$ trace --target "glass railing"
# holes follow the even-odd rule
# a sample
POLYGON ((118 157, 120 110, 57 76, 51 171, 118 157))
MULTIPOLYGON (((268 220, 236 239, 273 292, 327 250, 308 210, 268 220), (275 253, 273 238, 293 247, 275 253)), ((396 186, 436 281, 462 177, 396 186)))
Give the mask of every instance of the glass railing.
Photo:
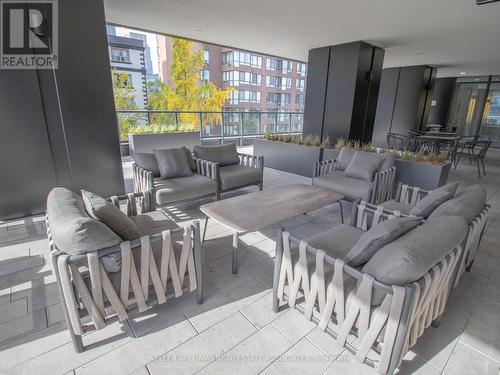
POLYGON ((239 140, 241 146, 246 138, 262 138, 264 133, 279 134, 302 134, 303 124, 303 112, 253 112, 233 111, 211 112, 151 110, 117 110, 117 116, 120 129, 120 136, 122 140, 128 140, 128 134, 147 134, 176 132, 199 131, 201 142, 208 140, 219 141, 222 145, 225 140, 239 140))

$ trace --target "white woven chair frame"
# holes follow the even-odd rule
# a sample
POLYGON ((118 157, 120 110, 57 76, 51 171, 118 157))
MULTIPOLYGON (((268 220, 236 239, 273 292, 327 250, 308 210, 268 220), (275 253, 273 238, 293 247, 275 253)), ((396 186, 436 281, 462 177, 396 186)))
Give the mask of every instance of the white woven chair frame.
MULTIPOLYGON (((173 284, 173 297, 183 296, 185 281, 187 276, 186 289, 191 292, 197 290, 197 301, 201 304, 203 299, 202 284, 202 253, 199 226, 198 222, 184 228, 168 230, 153 236, 144 236, 134 242, 124 241, 117 246, 76 256, 65 254, 56 247, 52 239, 48 217, 46 217, 47 231, 53 266, 63 302, 64 311, 73 343, 77 352, 81 352, 83 348, 81 337, 85 330, 81 320, 81 313, 85 310, 91 318, 95 329, 105 328, 107 319, 116 314, 119 321, 128 319, 127 310, 137 305, 139 312, 145 311, 148 307, 148 302, 154 301, 161 305, 167 301, 167 283, 173 284), (102 264, 100 257, 117 252, 121 253, 120 290, 119 296, 114 288, 102 264), (182 245, 179 259, 176 259, 173 236, 182 235, 182 245), (161 256, 158 264, 152 249, 152 242, 162 242, 161 256), (84 279, 80 265, 87 266, 90 278, 90 291, 84 279), (140 252, 140 264, 138 270, 133 257, 134 252, 140 252), (105 309, 105 297, 111 308, 105 309), (154 295, 149 294, 152 283, 154 295)), ((128 194, 127 212, 129 216, 137 215, 138 209, 136 202, 137 194, 128 194)), ((109 199, 119 207, 119 200, 125 198, 113 196, 109 199)))
POLYGON ((430 192, 422 189, 419 187, 413 187, 406 184, 399 184, 398 187, 396 197, 396 201, 414 206, 418 202, 430 192))
POLYGON ((395 182, 396 172, 396 167, 392 167, 392 168, 379 172, 375 174, 374 182, 374 186, 372 194, 371 203, 375 204, 379 204, 391 199, 395 182))
MULTIPOLYGON (((276 303, 288 300, 289 305, 302 311, 307 319, 313 319, 313 309, 318 310, 320 318, 315 320, 320 328, 334 337, 339 344, 354 353, 357 360, 372 366, 381 374, 391 374, 400 364, 404 356, 431 323, 440 317, 446 305, 450 282, 462 250, 459 246, 453 249, 420 280, 406 286, 389 285, 378 282, 371 275, 361 273, 346 265, 342 260, 328 257, 323 250, 314 248, 305 242, 294 238, 287 232, 281 232, 278 242, 275 270, 275 283, 276 303), (347 274, 358 279, 358 287, 347 297, 344 291, 344 278, 347 274), (376 291, 386 293, 382 303, 372 310, 372 294, 376 291), (316 259, 314 272, 308 268, 306 257, 307 253, 314 254, 316 259), (333 266, 333 277, 327 286, 325 279, 325 269, 327 265, 333 266), (291 252, 292 243, 299 243, 298 258, 294 263, 291 252), (358 337, 357 347, 347 341, 349 333, 358 337), (379 354, 379 358, 374 361, 367 356, 372 348, 379 354), (305 299, 305 308, 296 304, 300 292, 305 299), (348 297, 351 303, 347 303, 348 297)), ((277 311, 277 306, 273 306, 273 310, 277 311)))

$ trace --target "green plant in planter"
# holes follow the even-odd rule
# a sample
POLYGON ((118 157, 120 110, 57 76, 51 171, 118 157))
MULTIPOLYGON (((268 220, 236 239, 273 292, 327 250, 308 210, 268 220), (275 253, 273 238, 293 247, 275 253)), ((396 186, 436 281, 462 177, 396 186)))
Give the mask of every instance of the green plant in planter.
POLYGON ((402 153, 401 159, 406 161, 410 161, 412 158, 412 156, 410 152, 405 148, 402 153))
POLYGON ((321 140, 319 136, 317 136, 313 138, 312 142, 313 146, 318 147, 322 146, 321 145, 321 140))
POLYGON ((439 163, 443 164, 447 161, 448 157, 448 153, 445 149, 441 149, 438 154, 436 160, 439 163))
POLYGON ((268 130, 266 130, 263 135, 263 139, 267 140, 271 140, 271 135, 268 130))
POLYGON ((331 145, 331 141, 329 136, 326 136, 321 143, 321 147, 330 147, 331 145))
POLYGON ((425 154, 423 149, 421 148, 415 153, 414 158, 414 160, 418 162, 426 161, 425 160, 425 154))
POLYGON ((356 149, 357 150, 361 150, 362 146, 360 142, 361 141, 351 141, 350 143, 352 148, 356 149))
POLYGON ((428 152, 426 159, 427 162, 432 163, 436 163, 437 161, 438 156, 438 152, 434 149, 430 149, 432 150, 428 152))
POLYGON ((345 145, 346 147, 346 141, 343 137, 339 137, 336 141, 335 145, 335 149, 338 151, 340 151, 345 145))
POLYGON ((297 136, 294 137, 293 142, 294 143, 299 145, 303 144, 301 137, 297 135, 297 136))
POLYGON ((307 146, 311 146, 313 143, 312 137, 309 135, 308 135, 304 138, 303 143, 303 144, 307 146))
POLYGON ((377 152, 376 148, 373 146, 371 142, 369 142, 361 145, 361 149, 366 152, 377 152))

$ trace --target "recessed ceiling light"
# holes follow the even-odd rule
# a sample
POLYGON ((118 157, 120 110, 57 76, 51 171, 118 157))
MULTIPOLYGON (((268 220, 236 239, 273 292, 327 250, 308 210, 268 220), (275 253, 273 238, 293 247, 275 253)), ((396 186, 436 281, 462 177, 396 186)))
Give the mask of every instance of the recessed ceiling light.
POLYGON ((466 75, 466 72, 461 72, 458 74, 462 75, 466 75))

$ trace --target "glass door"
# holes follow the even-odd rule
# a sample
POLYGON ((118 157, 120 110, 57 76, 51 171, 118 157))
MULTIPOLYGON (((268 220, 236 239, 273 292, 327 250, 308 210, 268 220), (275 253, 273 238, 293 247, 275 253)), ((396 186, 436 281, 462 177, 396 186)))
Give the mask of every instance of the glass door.
POLYGON ((458 133, 464 136, 472 136, 478 134, 482 118, 482 110, 486 94, 487 87, 487 83, 477 83, 469 82, 459 83, 457 82, 451 105, 447 127, 451 129, 456 127, 458 133))
POLYGON ((490 89, 487 97, 482 119, 481 130, 480 132, 481 136, 491 137, 493 147, 500 147, 500 82, 492 82, 490 85, 490 89))

